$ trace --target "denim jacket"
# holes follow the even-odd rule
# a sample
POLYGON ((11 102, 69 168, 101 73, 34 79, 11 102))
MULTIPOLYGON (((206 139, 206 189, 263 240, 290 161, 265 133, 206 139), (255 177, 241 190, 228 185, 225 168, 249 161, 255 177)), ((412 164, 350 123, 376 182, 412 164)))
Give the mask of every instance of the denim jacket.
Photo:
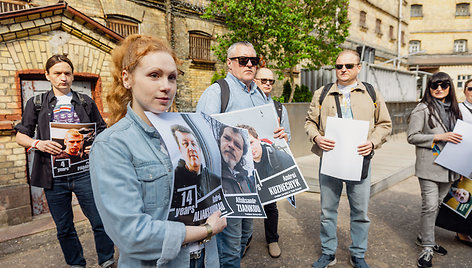
MULTIPOLYGON (((190 259, 190 254, 188 246, 182 246, 186 233, 186 229, 184 223, 167 220, 173 182, 173 170, 170 158, 166 151, 161 149, 161 139, 156 129, 146 124, 129 106, 125 117, 99 135, 92 146, 90 157, 90 172, 95 201, 107 233, 120 250, 119 267, 128 267, 132 268, 145 267, 189 267, 190 259)), ((206 267, 219 267, 218 256, 215 239, 205 244, 205 261, 206 267)))

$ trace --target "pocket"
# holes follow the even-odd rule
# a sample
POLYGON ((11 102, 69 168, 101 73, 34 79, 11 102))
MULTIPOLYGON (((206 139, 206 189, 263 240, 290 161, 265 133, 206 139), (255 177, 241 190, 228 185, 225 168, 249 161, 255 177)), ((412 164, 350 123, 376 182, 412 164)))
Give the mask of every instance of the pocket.
POLYGON ((142 193, 145 210, 147 210, 150 208, 163 207, 167 206, 170 198, 170 181, 167 176, 168 175, 166 167, 160 163, 156 162, 142 166, 136 168, 137 177, 141 184, 142 189, 142 193))

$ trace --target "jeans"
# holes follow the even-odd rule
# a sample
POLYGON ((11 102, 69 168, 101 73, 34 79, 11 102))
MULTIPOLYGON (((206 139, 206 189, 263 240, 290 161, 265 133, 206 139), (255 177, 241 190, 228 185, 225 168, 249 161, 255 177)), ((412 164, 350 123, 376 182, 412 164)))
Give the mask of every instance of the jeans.
POLYGON ((279 237, 278 232, 278 213, 277 204, 278 203, 274 202, 264 206, 264 209, 267 216, 268 217, 264 220, 265 236, 267 244, 273 243, 274 242, 278 242, 279 237))
POLYGON ((253 224, 253 219, 243 218, 227 218, 227 227, 221 232, 216 235, 217 243, 218 247, 218 251, 220 262, 220 266, 227 268, 231 267, 235 267, 239 268, 242 255, 249 239, 252 234, 253 224))
POLYGON ((350 230, 352 243, 349 248, 352 257, 363 258, 367 249, 368 235, 370 220, 367 215, 370 192, 371 172, 369 167, 368 177, 360 181, 345 181, 319 173, 319 178, 321 201, 321 228, 320 237, 323 254, 334 255, 337 248, 337 219, 339 202, 344 182, 346 185, 346 190, 350 208, 350 230))
POLYGON ((61 246, 67 265, 80 265, 84 266, 86 262, 83 256, 83 250, 75 229, 73 221, 72 198, 72 191, 76 195, 83 213, 90 221, 94 235, 96 251, 98 256, 98 263, 101 264, 114 257, 114 244, 105 232, 102 222, 94 202, 89 173, 87 172, 76 175, 54 178, 52 189, 45 189, 45 193, 51 214, 56 225, 57 233, 57 237, 61 246))
POLYGON ((424 246, 435 246, 435 224, 440 205, 447 194, 453 182, 441 183, 419 178, 419 182, 421 190, 422 202, 422 206, 420 224, 420 231, 418 236, 420 237, 424 246))
POLYGON ((197 259, 190 259, 190 268, 205 268, 205 249, 202 249, 201 253, 201 257, 197 259))

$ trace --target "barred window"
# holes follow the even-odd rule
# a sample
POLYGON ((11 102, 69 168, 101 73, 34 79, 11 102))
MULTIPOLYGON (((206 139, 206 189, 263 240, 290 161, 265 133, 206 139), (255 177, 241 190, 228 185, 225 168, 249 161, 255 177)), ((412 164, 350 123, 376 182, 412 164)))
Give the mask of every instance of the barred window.
POLYGON ((421 41, 417 40, 411 40, 409 43, 409 53, 414 53, 420 51, 421 45, 421 41))
POLYGON ((381 35, 382 34, 381 29, 381 25, 382 21, 380 19, 376 19, 376 25, 375 32, 377 35, 381 35))
POLYGON ((139 33, 139 22, 131 18, 125 17, 124 16, 108 15, 106 21, 106 23, 107 27, 124 37, 129 36, 127 35, 135 34, 139 33))
POLYGON ((27 8, 27 4, 23 2, 17 1, 11 1, 5 0, 7 1, 0 1, 0 13, 10 12, 12 11, 21 10, 27 8))
POLYGON ((389 28, 389 36, 390 40, 394 40, 396 39, 395 37, 394 26, 390 25, 389 28))
POLYGON ((359 23, 360 27, 366 27, 366 12, 364 11, 360 11, 360 18, 359 23))
POLYGON ((470 16, 470 4, 468 3, 461 3, 456 5, 456 16, 470 16))
POLYGON ((455 40, 454 43, 454 52, 458 52, 458 53, 462 52, 466 52, 467 50, 467 40, 455 40))
POLYGON ((200 31, 193 31, 189 32, 189 58, 199 60, 204 60, 209 61, 211 60, 210 55, 211 35, 200 31))
POLYGON ((422 5, 411 5, 410 16, 411 17, 423 17, 422 10, 422 5))
POLYGON ((401 41, 402 45, 403 45, 407 44, 405 42, 405 32, 403 31, 401 31, 401 41))

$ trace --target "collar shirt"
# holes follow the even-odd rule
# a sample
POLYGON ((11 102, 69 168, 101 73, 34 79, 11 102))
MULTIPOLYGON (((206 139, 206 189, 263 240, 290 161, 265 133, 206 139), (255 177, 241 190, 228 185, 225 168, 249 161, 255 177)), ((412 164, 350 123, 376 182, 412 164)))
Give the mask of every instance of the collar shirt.
POLYGON ((472 123, 472 103, 471 103, 466 100, 464 102, 459 104, 459 106, 463 119, 463 121, 470 123, 472 123))

